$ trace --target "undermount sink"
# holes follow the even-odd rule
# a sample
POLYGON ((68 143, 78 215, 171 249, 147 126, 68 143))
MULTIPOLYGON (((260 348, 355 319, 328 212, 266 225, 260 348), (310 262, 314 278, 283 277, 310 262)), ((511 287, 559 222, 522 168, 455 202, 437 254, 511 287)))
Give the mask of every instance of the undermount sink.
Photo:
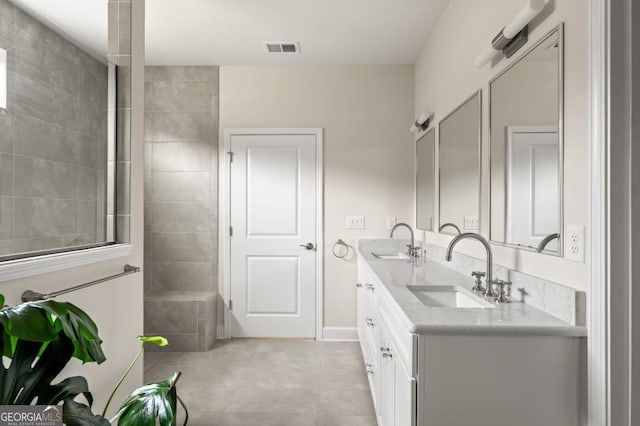
POLYGON ((408 255, 399 252, 397 253, 378 253, 372 252, 372 255, 376 258, 386 260, 409 260, 409 259, 408 255))
POLYGON ((458 286, 448 285, 425 285, 423 286, 408 286, 408 289, 425 305, 433 307, 479 309, 493 309, 495 306, 468 290, 458 286))

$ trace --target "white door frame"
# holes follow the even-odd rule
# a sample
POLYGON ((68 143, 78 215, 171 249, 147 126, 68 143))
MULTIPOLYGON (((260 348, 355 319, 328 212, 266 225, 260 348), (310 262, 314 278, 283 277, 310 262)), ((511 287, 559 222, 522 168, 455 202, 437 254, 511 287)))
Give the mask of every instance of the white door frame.
POLYGON ((590 0, 590 85, 589 89, 591 150, 590 155, 590 227, 591 231, 588 360, 588 423, 594 426, 628 426, 637 424, 639 415, 637 402, 639 382, 637 360, 640 346, 638 342, 639 292, 633 291, 632 284, 637 273, 638 239, 637 197, 630 188, 639 178, 632 166, 633 157, 638 157, 638 149, 632 149, 633 142, 638 145, 639 124, 633 122, 631 114, 638 103, 638 90, 631 91, 633 79, 632 73, 637 72, 638 62, 631 50, 638 47, 631 41, 639 35, 633 24, 640 14, 634 0, 590 0))
POLYGON ((324 182, 323 177, 323 128, 226 128, 224 132, 224 151, 220 163, 221 190, 219 229, 221 237, 223 255, 219 271, 219 276, 223 276, 224 286, 224 294, 222 298, 224 305, 224 338, 231 338, 231 313, 229 309, 229 299, 231 292, 231 282, 229 272, 231 268, 230 248, 231 240, 229 231, 230 223, 230 205, 231 183, 229 166, 231 146, 231 136, 236 135, 312 135, 316 137, 316 238, 316 277, 315 296, 316 300, 315 307, 316 311, 315 320, 315 336, 317 340, 323 340, 323 314, 324 306, 323 302, 324 286, 323 276, 324 244, 324 235, 323 231, 324 215, 323 203, 324 195, 323 186, 324 182))

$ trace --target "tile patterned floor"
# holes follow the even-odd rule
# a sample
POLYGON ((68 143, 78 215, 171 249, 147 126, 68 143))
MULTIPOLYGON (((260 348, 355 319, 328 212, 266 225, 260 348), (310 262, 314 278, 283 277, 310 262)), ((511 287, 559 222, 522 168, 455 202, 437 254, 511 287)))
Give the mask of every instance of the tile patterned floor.
POLYGON ((178 386, 179 393, 189 408, 189 426, 376 426, 375 416, 359 345, 355 343, 321 342, 302 340, 234 339, 220 342, 212 351, 197 353, 145 353, 145 382, 167 378, 174 371, 183 371, 178 386))

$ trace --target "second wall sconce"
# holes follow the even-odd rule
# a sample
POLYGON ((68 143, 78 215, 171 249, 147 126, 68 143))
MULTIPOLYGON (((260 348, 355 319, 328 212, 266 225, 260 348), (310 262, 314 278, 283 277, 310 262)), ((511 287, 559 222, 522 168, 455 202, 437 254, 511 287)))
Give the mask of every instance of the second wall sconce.
POLYGON ((550 0, 529 0, 526 6, 512 19, 510 23, 501 30, 493 39, 491 43, 478 57, 473 64, 478 68, 483 66, 501 52, 508 58, 521 48, 528 41, 528 25, 544 8, 550 0))
POLYGON ((427 129, 429 126, 431 119, 431 117, 425 113, 422 113, 416 120, 413 124, 410 129, 410 132, 415 133, 418 129, 422 131, 427 129))

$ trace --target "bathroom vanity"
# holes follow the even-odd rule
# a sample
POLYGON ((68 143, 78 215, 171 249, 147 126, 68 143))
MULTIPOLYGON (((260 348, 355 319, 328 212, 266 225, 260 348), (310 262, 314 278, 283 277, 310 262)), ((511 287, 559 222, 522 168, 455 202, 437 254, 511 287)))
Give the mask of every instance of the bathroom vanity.
POLYGON ((357 283, 357 318, 358 332, 379 426, 515 426, 567 426, 579 424, 581 412, 580 382, 583 368, 583 347, 586 329, 563 321, 527 304, 516 301, 504 304, 497 304, 472 292, 473 279, 428 259, 412 262, 403 256, 401 245, 397 240, 359 240, 357 283))

